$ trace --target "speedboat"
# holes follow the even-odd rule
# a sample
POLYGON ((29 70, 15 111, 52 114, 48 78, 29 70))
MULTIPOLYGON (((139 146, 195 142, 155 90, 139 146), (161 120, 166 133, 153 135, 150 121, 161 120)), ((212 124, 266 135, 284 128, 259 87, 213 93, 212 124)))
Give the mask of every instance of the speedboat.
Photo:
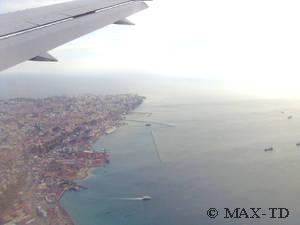
POLYGON ((142 199, 144 201, 150 200, 153 199, 149 196, 143 196, 142 199))

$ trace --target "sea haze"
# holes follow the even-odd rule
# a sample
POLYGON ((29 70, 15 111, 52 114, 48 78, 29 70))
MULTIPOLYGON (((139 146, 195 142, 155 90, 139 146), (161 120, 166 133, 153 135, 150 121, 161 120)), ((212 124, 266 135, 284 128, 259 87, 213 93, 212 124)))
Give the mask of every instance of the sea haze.
POLYGON ((233 224, 281 224, 298 225, 300 185, 299 175, 300 167, 300 149, 295 146, 300 140, 300 103, 284 100, 256 100, 220 91, 220 84, 214 82, 197 80, 159 80, 155 78, 143 79, 136 76, 108 77, 81 77, 76 78, 40 76, 2 76, 0 80, 0 94, 1 98, 20 97, 43 97, 51 95, 76 95, 84 93, 107 94, 132 92, 147 96, 146 102, 135 111, 152 113, 152 116, 135 113, 129 114, 128 119, 159 122, 146 127, 145 123, 129 122, 112 134, 101 138, 94 146, 95 150, 107 149, 111 155, 111 163, 104 168, 93 169, 90 177, 79 182, 89 189, 79 192, 67 192, 60 202, 78 225, 187 225, 212 224, 216 225, 233 224), (284 207, 289 209, 291 214, 288 218, 283 220, 262 218, 249 220, 237 219, 225 219, 221 210, 219 218, 209 219, 206 214, 207 208, 248 208, 253 207, 266 209, 274 207, 284 207), (152 196, 152 201, 142 201, 136 198, 146 195, 152 196), (265 147, 274 147, 273 152, 264 152, 265 147), (153 136, 161 158, 160 162, 156 152, 153 136), (288 115, 293 115, 293 119, 288 120, 288 115))
POLYGON ((168 78, 150 74, 139 74, 135 73, 129 74, 115 74, 111 73, 88 75, 66 75, 32 74, 24 74, 20 75, 13 73, 4 73, 0 74, 0 98, 27 97, 38 98, 56 95, 77 95, 90 93, 91 94, 108 94, 131 93, 136 93, 147 96, 152 99, 168 99, 168 101, 173 101, 171 100, 188 96, 195 98, 195 97, 211 101, 211 98, 216 99, 238 99, 242 97, 228 91, 224 91, 224 85, 219 81, 199 79, 168 78))

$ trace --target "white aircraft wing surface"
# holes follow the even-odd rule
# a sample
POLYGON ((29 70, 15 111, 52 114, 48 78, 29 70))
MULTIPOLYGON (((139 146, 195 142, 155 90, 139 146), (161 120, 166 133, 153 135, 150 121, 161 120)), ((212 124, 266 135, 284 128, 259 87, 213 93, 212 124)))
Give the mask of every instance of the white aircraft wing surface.
POLYGON ((54 57, 49 54, 48 51, 91 32, 110 24, 131 24, 127 17, 148 7, 144 1, 140 0, 78 0, 69 2, 9 13, 0 15, 0 71, 4 70, 15 65, 28 60, 41 61, 57 61, 54 57))

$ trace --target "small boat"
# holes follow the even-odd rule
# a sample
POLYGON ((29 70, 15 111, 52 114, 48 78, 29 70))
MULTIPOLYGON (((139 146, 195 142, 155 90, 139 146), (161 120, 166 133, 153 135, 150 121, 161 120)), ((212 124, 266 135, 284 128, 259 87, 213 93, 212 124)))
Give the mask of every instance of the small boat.
POLYGON ((299 142, 295 144, 297 145, 295 146, 300 147, 300 142, 299 142))
POLYGON ((289 116, 288 118, 289 120, 293 118, 293 116, 289 116))
POLYGON ((269 147, 271 148, 265 148, 264 151, 266 152, 273 151, 273 147, 269 147))
POLYGON ((150 200, 153 199, 149 196, 143 196, 142 199, 144 201, 150 200))

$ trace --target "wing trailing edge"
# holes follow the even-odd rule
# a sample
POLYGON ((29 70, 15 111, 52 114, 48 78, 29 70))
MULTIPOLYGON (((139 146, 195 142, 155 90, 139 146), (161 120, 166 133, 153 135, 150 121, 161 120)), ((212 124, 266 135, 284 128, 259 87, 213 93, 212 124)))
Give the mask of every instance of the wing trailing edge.
POLYGON ((47 52, 57 47, 110 24, 116 24, 131 25, 132 23, 126 18, 149 7, 143 0, 79 0, 69 2, 37 8, 0 15, 0 71, 1 71, 28 60, 52 62, 57 60, 47 52))

